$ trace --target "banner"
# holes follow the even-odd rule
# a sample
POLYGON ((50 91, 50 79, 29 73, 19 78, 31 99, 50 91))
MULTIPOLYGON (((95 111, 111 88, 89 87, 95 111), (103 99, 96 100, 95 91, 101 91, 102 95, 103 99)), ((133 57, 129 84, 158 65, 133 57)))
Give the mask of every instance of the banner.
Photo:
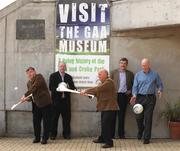
POLYGON ((75 83, 76 87, 91 87, 97 85, 98 77, 98 71, 103 68, 109 70, 109 62, 110 48, 109 44, 110 26, 110 9, 107 0, 67 0, 59 0, 57 3, 57 13, 56 36, 56 54, 55 58, 56 62, 56 70, 58 70, 58 62, 62 61, 67 64, 67 73, 73 76, 73 79, 75 83))

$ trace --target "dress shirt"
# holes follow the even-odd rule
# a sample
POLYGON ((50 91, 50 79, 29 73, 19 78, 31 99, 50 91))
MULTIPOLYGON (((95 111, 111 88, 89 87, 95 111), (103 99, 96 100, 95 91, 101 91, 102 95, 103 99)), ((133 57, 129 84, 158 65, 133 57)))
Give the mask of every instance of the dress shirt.
POLYGON ((163 89, 163 85, 159 75, 154 71, 150 69, 147 73, 143 73, 145 72, 143 70, 138 72, 135 76, 132 92, 133 96, 137 96, 137 94, 147 95, 148 94, 156 94, 156 91, 157 89, 161 91, 162 93, 163 89))
MULTIPOLYGON (((59 73, 62 79, 62 82, 64 82, 64 75, 66 74, 62 74, 60 71, 59 73)), ((63 91, 62 94, 62 98, 65 98, 65 95, 63 91)))
POLYGON ((125 93, 127 90, 126 79, 126 75, 125 71, 120 71, 119 74, 119 88, 118 92, 121 93, 125 93))

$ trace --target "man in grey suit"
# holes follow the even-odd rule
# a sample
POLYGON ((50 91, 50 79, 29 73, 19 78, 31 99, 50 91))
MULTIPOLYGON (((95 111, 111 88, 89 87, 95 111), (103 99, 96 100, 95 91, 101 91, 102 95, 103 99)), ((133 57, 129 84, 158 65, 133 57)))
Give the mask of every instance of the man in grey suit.
MULTIPOLYGON (((127 70, 128 63, 128 59, 126 58, 121 58, 119 62, 119 69, 117 69, 111 72, 111 77, 115 84, 118 96, 117 99, 119 107, 119 109, 121 110, 117 111, 118 119, 118 135, 120 139, 124 139, 125 137, 125 132, 124 128, 125 122, 125 116, 127 105, 129 102, 131 95, 133 83, 134 78, 134 74, 131 71, 127 70)), ((116 117, 114 117, 114 125, 112 129, 114 130, 112 135, 114 138, 115 134, 116 117)))

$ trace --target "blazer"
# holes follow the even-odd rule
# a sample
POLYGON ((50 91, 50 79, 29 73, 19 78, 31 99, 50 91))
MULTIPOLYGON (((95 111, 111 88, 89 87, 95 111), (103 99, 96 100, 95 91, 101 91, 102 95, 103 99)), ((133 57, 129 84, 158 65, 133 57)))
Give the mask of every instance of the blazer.
POLYGON ((31 94, 34 96, 28 101, 33 101, 37 106, 41 108, 51 104, 52 103, 51 98, 49 93, 48 88, 45 81, 44 77, 40 74, 36 74, 36 75, 33 79, 28 81, 27 84, 28 91, 25 94, 25 96, 27 96, 31 94))
MULTIPOLYGON (((133 82, 134 78, 134 75, 131 71, 127 70, 125 71, 126 75, 126 81, 127 89, 128 91, 132 91, 133 82)), ((119 82, 120 84, 119 79, 120 81, 119 76, 119 69, 115 69, 117 70, 113 70, 110 75, 110 76, 112 79, 113 81, 114 79, 116 90, 116 92, 118 92, 119 86, 119 82)))
POLYGON ((112 79, 108 78, 104 81, 104 82, 95 87, 87 89, 86 92, 87 93, 95 95, 97 98, 97 111, 110 111, 117 110, 119 109, 117 101, 117 95, 114 83, 112 79))
MULTIPOLYGON (((58 70, 57 72, 53 73, 50 75, 49 84, 49 88, 51 92, 51 96, 54 104, 55 102, 55 104, 58 103, 61 99, 62 101, 62 94, 64 93, 60 92, 57 92, 56 89, 58 87, 59 83, 63 82, 60 74, 58 70)), ((72 90, 76 89, 76 88, 73 81, 72 76, 66 73, 65 72, 64 78, 64 82, 67 83, 69 89, 74 89, 72 90)), ((64 92, 65 98, 70 100, 70 93, 68 92, 64 92)))

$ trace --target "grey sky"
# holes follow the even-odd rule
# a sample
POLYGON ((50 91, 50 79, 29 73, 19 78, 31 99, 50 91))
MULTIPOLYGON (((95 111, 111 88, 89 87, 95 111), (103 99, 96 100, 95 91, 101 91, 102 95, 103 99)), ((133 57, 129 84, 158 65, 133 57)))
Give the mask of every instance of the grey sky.
POLYGON ((7 6, 11 3, 17 0, 0 0, 0 10, 7 6))

